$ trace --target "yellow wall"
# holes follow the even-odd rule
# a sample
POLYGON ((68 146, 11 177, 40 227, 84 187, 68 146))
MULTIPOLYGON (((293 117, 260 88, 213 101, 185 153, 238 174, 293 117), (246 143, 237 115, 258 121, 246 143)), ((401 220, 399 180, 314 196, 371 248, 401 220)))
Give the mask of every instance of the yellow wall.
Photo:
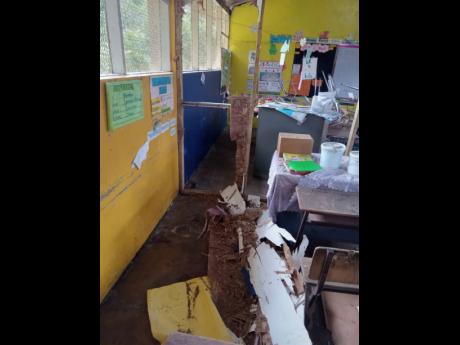
MULTIPOLYGON (((318 37, 321 32, 330 31, 329 38, 336 39, 344 39, 352 32, 354 40, 359 40, 359 27, 358 23, 359 11, 359 0, 266 0, 262 31, 263 30, 261 46, 261 60, 278 61, 280 56, 279 51, 281 44, 277 44, 277 55, 269 55, 270 41, 270 34, 281 35, 293 35, 298 31, 303 31, 305 37, 318 37)), ((251 31, 251 26, 256 26, 257 22, 258 10, 254 5, 244 4, 233 9, 230 20, 230 36, 229 47, 232 53, 231 80, 231 95, 246 93, 248 56, 249 50, 255 50, 257 33, 251 31)), ((294 49, 294 45, 291 41, 290 50, 286 57, 286 68, 283 74, 284 85, 288 85, 290 81, 294 49)))
MULTIPOLYGON (((151 141, 147 158, 143 163, 140 170, 131 167, 132 162, 139 149, 147 139, 147 132, 152 130, 151 107, 149 85, 149 76, 143 76, 130 79, 142 79, 144 95, 144 119, 127 125, 109 134, 107 127, 107 120, 105 98, 105 80, 100 80, 100 302, 105 296, 145 241, 166 211, 177 194, 179 185, 177 134, 171 137, 168 131, 151 141)), ((174 38, 174 18, 170 15, 172 26, 170 38, 174 38)), ((174 112, 166 117, 170 118, 176 117, 177 101, 176 98, 174 112)), ((172 15, 173 3, 171 0, 170 5, 170 14, 172 15)), ((174 42, 172 39, 171 49, 174 55, 174 42)), ((176 95, 176 88, 173 80, 174 95, 176 95)), ((114 80, 119 80, 128 77, 122 77, 114 80)))

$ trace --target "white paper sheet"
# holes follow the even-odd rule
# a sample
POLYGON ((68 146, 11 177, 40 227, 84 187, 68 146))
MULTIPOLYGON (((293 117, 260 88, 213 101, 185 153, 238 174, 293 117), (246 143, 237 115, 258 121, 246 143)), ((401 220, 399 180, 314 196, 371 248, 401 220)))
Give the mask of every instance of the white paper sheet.
POLYGON ((307 62, 307 58, 303 60, 303 63, 301 76, 300 80, 311 80, 316 79, 317 75, 317 58, 313 57, 311 59, 310 57, 310 62, 307 62))
POLYGON ((149 150, 149 145, 150 141, 148 138, 147 140, 141 147, 137 153, 137 154, 133 162, 133 168, 134 166, 138 169, 140 169, 142 165, 142 162, 147 158, 147 154, 149 150))

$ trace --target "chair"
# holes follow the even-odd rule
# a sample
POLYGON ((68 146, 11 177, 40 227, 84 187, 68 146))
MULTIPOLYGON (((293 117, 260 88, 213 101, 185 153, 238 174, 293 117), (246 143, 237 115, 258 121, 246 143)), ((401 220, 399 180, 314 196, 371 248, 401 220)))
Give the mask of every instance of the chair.
POLYGON ((359 331, 359 251, 327 247, 316 247, 312 259, 304 258, 302 265, 306 287, 305 308, 305 326, 311 332, 314 328, 324 324, 327 328, 335 345, 357 345, 359 341, 358 337, 359 331))

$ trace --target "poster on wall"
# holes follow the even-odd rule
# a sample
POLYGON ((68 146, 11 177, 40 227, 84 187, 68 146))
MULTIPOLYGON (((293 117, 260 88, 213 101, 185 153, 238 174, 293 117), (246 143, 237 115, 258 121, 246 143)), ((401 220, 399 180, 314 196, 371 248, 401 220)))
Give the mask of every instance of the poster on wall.
POLYGON ((163 121, 164 116, 172 112, 174 107, 174 102, 172 84, 172 75, 164 75, 160 76, 152 76, 150 80, 150 89, 152 110, 152 114, 154 125, 163 121))
MULTIPOLYGON (((280 66, 278 61, 260 61, 259 68, 259 82, 258 91, 261 93, 272 93, 279 94, 281 90, 281 80, 282 66, 280 66)), ((252 91, 253 83, 253 79, 248 79, 247 84, 248 91, 252 91)))
POLYGON ((141 80, 127 80, 129 81, 109 82, 106 83, 106 93, 108 125, 109 132, 128 124, 144 118, 144 114, 143 93, 141 80))

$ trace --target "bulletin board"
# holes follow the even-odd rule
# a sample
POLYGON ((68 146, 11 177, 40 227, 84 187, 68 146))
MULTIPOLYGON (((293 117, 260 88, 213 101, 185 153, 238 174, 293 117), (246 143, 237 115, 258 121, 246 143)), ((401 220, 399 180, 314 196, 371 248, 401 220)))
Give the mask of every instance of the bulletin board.
POLYGON ((293 65, 291 73, 291 78, 289 90, 289 94, 294 94, 312 97, 314 93, 314 84, 316 83, 320 87, 319 91, 323 92, 327 91, 327 87, 324 81, 323 71, 327 78, 328 74, 333 74, 335 58, 337 49, 337 45, 320 45, 324 48, 320 51, 315 51, 311 54, 311 58, 316 60, 316 78, 312 80, 303 80, 300 89, 298 88, 300 80, 300 75, 302 68, 302 60, 304 56, 306 56, 307 51, 301 51, 300 45, 296 44, 293 61, 293 65))
MULTIPOLYGON (((278 94, 281 92, 282 78, 282 66, 279 65, 279 61, 259 61, 259 77, 258 92, 266 94, 278 94)), ((251 77, 250 72, 254 73, 254 65, 248 64, 248 77, 250 77, 247 81, 247 89, 248 93, 252 93, 253 85, 253 74, 251 77)))
POLYGON ((169 114, 173 111, 174 105, 173 91, 172 84, 172 74, 170 75, 151 76, 150 81, 150 92, 152 108, 152 115, 154 126, 165 121, 165 116, 169 114))
POLYGON ((141 80, 126 80, 128 81, 108 82, 106 84, 106 91, 108 126, 109 132, 136 121, 144 118, 143 92, 141 80))

